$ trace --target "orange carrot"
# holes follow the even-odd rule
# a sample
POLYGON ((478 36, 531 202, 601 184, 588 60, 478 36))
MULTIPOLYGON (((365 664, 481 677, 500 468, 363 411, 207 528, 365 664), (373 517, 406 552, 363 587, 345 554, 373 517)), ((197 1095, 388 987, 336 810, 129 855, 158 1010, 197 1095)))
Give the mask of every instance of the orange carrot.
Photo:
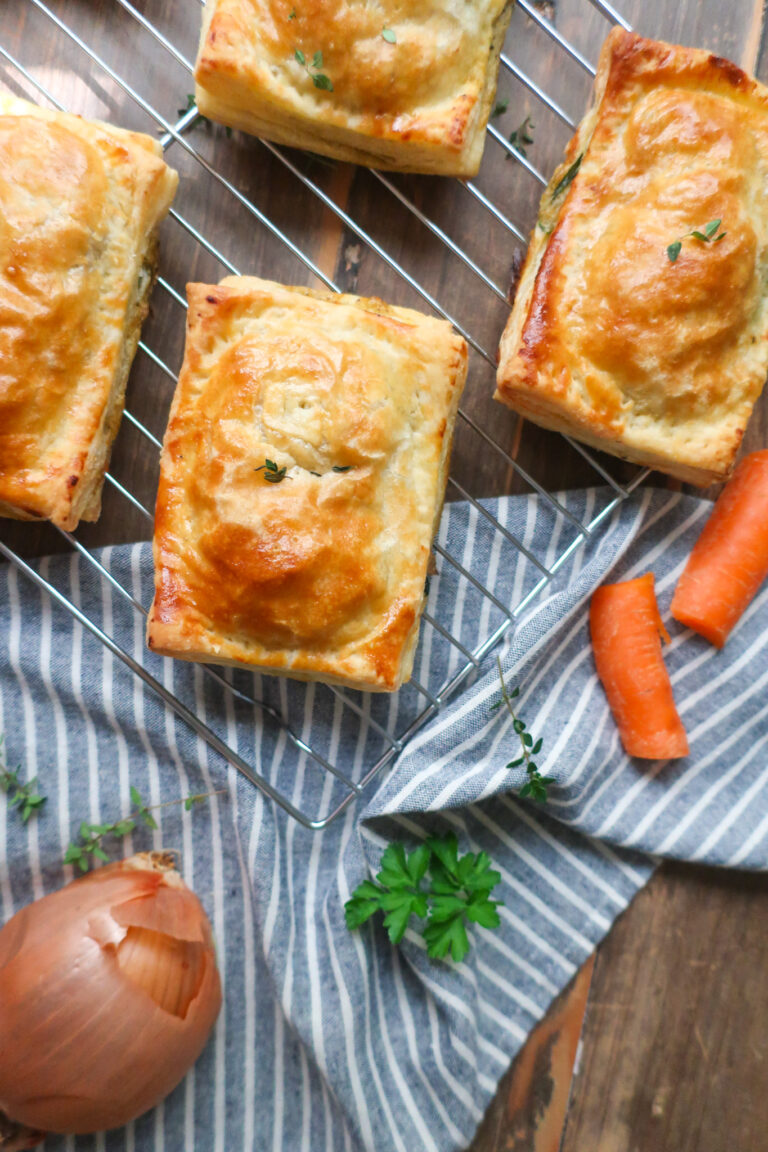
POLYGON ((723 646, 728 636, 768 575, 768 450, 761 450, 744 457, 720 496, 690 556, 676 588, 671 607, 674 618, 693 629, 719 648, 723 646))
POLYGON ((598 588, 592 596, 590 607, 590 627, 593 649, 598 675, 603 685, 626 752, 632 756, 654 759, 671 759, 687 756, 689 748, 686 733, 676 709, 669 677, 663 660, 660 637, 670 641, 660 616, 655 595, 653 573, 648 573, 635 579, 598 588))

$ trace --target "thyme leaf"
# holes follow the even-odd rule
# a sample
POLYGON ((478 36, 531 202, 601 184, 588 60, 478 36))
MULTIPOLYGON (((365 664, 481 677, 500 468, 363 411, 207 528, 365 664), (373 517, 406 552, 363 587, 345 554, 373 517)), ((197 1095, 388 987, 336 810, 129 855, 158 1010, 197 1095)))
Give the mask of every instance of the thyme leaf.
POLYGON ((264 471, 264 477, 265 481, 274 484, 280 483, 286 476, 287 466, 279 467, 275 462, 265 457, 265 463, 253 470, 257 472, 264 471))
MULTIPOLYGON (((522 156, 527 158, 527 153, 526 148, 534 143, 534 138, 532 134, 535 130, 535 126, 528 115, 524 120, 509 136, 509 142, 522 156)), ((507 154, 509 159, 511 154, 507 154)))
POLYGON ((527 730, 526 724, 516 713, 513 702, 519 695, 519 688, 509 689, 505 683, 500 659, 497 655, 497 661, 501 690, 501 699, 494 704, 490 710, 494 711, 505 706, 513 721, 513 730, 519 737, 522 755, 508 763, 506 767, 511 770, 524 766, 528 777, 518 793, 523 798, 527 797, 542 802, 547 800, 547 786, 556 782, 553 777, 542 776, 532 757, 539 755, 543 742, 541 738, 535 740, 527 730))
POLYGON ((551 194, 551 201, 557 199, 570 185, 576 176, 580 168, 583 159, 584 153, 581 153, 558 182, 551 194))
POLYGON ((666 249, 666 253, 670 263, 675 263, 682 249, 684 240, 692 238, 704 244, 717 243, 725 237, 728 233, 719 231, 722 220, 717 219, 707 223, 703 229, 694 229, 668 245, 666 249))

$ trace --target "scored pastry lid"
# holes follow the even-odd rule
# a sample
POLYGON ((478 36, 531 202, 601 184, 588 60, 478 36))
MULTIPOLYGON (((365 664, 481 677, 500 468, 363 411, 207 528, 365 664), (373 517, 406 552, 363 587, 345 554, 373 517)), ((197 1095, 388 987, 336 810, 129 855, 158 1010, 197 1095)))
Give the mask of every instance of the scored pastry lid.
POLYGON ((275 141, 379 168, 474 175, 479 167, 497 77, 499 57, 511 10, 511 0, 475 0, 470 4, 421 3, 413 13, 394 0, 368 5, 339 0, 318 4, 310 0, 265 0, 210 0, 204 9, 202 33, 195 72, 197 104, 203 115, 275 141))
POLYGON ((702 485, 728 476, 746 426, 768 370, 768 299, 763 275, 768 219, 764 185, 768 164, 768 91, 733 64, 707 52, 656 42, 616 29, 608 37, 601 55, 592 103, 544 196, 510 319, 502 338, 496 397, 533 420, 612 453, 702 485), (719 226, 702 242, 689 234, 719 222, 719 226))
POLYGON ((431 543, 442 503, 454 420, 466 373, 467 347, 447 322, 378 301, 288 287, 254 278, 228 277, 219 286, 189 285, 187 345, 163 447, 154 539, 155 597, 149 618, 148 642, 155 651, 188 659, 248 665, 305 679, 318 679, 375 690, 393 690, 409 675, 422 607, 431 543))

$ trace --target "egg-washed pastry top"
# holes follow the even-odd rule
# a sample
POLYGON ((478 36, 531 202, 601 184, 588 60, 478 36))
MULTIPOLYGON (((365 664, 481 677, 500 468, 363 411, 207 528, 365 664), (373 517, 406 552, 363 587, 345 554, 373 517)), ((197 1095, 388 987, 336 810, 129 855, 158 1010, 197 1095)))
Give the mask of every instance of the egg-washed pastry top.
POLYGON ((479 168, 498 70, 499 57, 511 9, 509 0, 379 0, 374 5, 344 0, 211 0, 204 9, 202 34, 196 67, 196 100, 203 115, 272 140, 377 168, 473 176, 479 168))
POLYGON ((153 230, 169 208, 179 178, 164 164, 159 144, 147 136, 43 108, 9 96, 0 96, 0 514, 17 518, 49 518, 61 528, 73 529, 80 518, 96 519, 110 446, 121 417, 124 389, 154 271, 153 230))
POLYGON ((455 413, 466 375, 467 347, 446 322, 374 300, 287 287, 253 278, 228 277, 218 287, 190 284, 186 352, 163 446, 154 538, 155 595, 148 622, 148 644, 156 652, 193 660, 251 665, 267 671, 372 690, 394 690, 410 673, 424 598, 430 546, 442 506, 455 413))
POLYGON ((543 426, 562 431, 604 450, 700 485, 725 478, 730 472, 748 420, 768 370, 768 196, 768 90, 731 63, 706 52, 650 41, 616 28, 609 36, 601 54, 593 102, 545 194, 512 312, 502 341, 496 397, 543 426))

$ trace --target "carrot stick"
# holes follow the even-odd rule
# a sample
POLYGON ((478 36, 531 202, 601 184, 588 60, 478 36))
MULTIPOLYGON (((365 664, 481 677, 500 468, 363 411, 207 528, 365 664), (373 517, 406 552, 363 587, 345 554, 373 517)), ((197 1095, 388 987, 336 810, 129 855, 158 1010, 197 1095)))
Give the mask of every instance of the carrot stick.
POLYGON ((654 759, 672 759, 687 756, 689 748, 686 733, 676 709, 669 677, 663 660, 660 637, 670 640, 660 617, 655 595, 653 573, 648 573, 635 579, 598 588, 592 596, 590 607, 590 627, 593 649, 598 675, 603 685, 626 752, 632 756, 654 759))
POLYGON ((755 595, 768 573, 768 449, 744 457, 720 496, 690 556, 676 588, 671 607, 672 617, 693 629, 719 648, 723 646, 729 634, 755 595))

